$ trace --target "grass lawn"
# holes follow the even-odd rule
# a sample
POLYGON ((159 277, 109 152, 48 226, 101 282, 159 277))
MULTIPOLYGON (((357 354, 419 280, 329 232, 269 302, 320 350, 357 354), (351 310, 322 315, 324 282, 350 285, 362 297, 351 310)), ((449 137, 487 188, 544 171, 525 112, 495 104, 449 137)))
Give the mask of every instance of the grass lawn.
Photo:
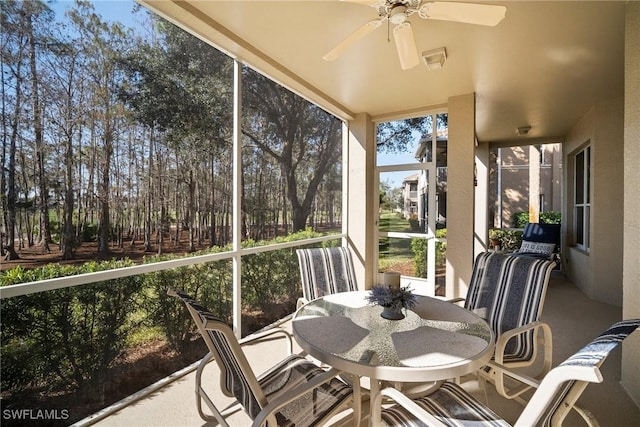
MULTIPOLYGON (((379 245, 380 260, 379 261, 379 267, 381 271, 393 270, 395 265, 407 263, 407 261, 412 261, 414 255, 411 249, 411 239, 385 238, 380 238, 379 245)), ((392 231, 399 232, 412 232, 409 221, 405 219, 399 213, 390 211, 385 211, 380 214, 379 223, 379 230, 383 232, 388 232, 392 231)))

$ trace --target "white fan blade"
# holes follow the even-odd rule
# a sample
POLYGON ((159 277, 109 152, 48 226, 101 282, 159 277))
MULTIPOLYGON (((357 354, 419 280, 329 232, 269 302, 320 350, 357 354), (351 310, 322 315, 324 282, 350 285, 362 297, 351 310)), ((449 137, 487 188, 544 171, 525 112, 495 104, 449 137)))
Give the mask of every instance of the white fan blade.
POLYGON ((330 51, 322 57, 326 61, 332 61, 336 59, 347 49, 357 41, 381 26, 384 19, 383 18, 370 21, 362 26, 346 38, 330 51))
POLYGON ((394 28, 393 33, 401 67, 404 70, 411 69, 419 64, 419 58, 411 25, 407 20, 394 28))
POLYGON ((506 11, 506 6, 469 3, 447 2, 428 2, 421 6, 418 12, 420 17, 427 19, 443 20, 490 26, 495 26, 504 19, 506 11))

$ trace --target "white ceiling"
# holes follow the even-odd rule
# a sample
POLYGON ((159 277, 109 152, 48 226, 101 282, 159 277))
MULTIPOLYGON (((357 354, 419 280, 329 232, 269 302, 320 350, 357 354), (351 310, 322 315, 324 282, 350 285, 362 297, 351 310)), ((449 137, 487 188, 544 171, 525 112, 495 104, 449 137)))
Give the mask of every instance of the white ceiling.
POLYGON ((162 15, 208 40, 218 48, 260 70, 346 120, 360 113, 367 113, 376 118, 396 117, 407 111, 421 111, 446 103, 450 96, 475 92, 477 107, 476 132, 479 141, 497 142, 524 141, 514 134, 518 126, 532 126, 526 140, 561 139, 576 122, 596 101, 623 96, 624 73, 624 1, 532 1, 476 2, 506 5, 506 18, 495 27, 422 19, 415 15, 410 18, 419 52, 441 47, 446 47, 448 59, 443 69, 430 71, 422 64, 408 71, 401 71, 393 39, 389 43, 386 24, 361 40, 334 62, 325 62, 321 57, 364 23, 378 16, 375 10, 364 5, 337 1, 182 1, 138 0, 162 15))

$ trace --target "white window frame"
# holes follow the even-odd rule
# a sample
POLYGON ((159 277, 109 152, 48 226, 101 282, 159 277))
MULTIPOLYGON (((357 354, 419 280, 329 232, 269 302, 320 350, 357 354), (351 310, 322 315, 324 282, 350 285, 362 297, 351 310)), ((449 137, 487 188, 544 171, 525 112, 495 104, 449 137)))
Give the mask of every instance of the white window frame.
POLYGON ((586 252, 590 251, 590 231, 591 167, 592 147, 590 143, 578 150, 572 155, 573 169, 573 188, 572 211, 573 216, 572 221, 573 242, 576 247, 586 252), (579 195, 582 195, 582 199, 578 200, 579 195), (580 184, 583 188, 578 188, 580 184), (582 173, 581 177, 577 176, 582 173), (581 229, 578 224, 582 225, 581 229))

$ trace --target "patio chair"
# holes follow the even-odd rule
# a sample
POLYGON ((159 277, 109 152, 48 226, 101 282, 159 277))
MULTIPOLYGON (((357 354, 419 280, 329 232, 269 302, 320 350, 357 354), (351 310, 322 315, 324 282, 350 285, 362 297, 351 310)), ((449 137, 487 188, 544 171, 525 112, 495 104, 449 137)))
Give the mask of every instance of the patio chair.
POLYGON ((559 266, 560 262, 560 252, 559 254, 561 230, 559 224, 527 223, 524 229, 521 246, 513 255, 546 259, 550 259, 555 261, 559 266))
MULTIPOLYGON (((542 365, 536 378, 540 379, 550 370, 552 362, 552 335, 550 327, 545 323, 539 320, 543 307, 550 275, 555 265, 553 261, 524 257, 515 257, 504 253, 486 252, 478 255, 474 263, 470 285, 464 304, 465 308, 477 314, 488 322, 496 335, 496 349, 494 355, 495 362, 510 368, 528 367, 536 362, 539 344, 543 346, 542 365)), ((487 368, 480 371, 479 375, 495 385, 498 392, 506 398, 513 399, 531 387, 525 384, 508 389, 502 372, 487 368)))
MULTIPOLYGON (((528 382, 537 389, 521 413, 514 425, 518 427, 527 427, 535 425, 552 426, 560 426, 567 415, 573 408, 589 426, 598 426, 597 422, 590 412, 574 405, 590 382, 602 382, 603 378, 599 368, 612 350, 629 335, 640 326, 640 318, 618 322, 609 329, 548 373, 540 383, 536 380, 510 371, 503 367, 495 366, 522 382, 528 382)), ((472 396, 459 385, 447 382, 431 395, 412 400, 394 388, 384 388, 372 404, 380 405, 383 396, 395 400, 396 404, 382 411, 381 417, 384 425, 391 426, 458 426, 462 425, 485 426, 509 426, 510 424, 492 410, 472 396)))
POLYGON ((299 307, 307 302, 325 295, 340 292, 353 291, 357 290, 357 285, 351 252, 347 247, 331 247, 325 248, 298 249, 296 252, 299 260, 303 297, 298 299, 297 307, 299 307))
POLYGON ((220 388, 225 396, 234 397, 253 421, 253 426, 311 426, 322 425, 335 414, 349 407, 353 409, 354 422, 355 426, 360 418, 360 389, 354 389, 336 377, 341 372, 334 369, 324 370, 298 354, 292 354, 292 338, 290 333, 281 328, 276 328, 257 334, 241 344, 253 343, 262 339, 271 339, 278 333, 288 340, 288 356, 258 377, 254 373, 239 343, 230 327, 215 317, 190 297, 182 292, 170 289, 168 294, 179 298, 185 304, 210 352, 200 362, 196 372, 196 398, 199 415, 204 420, 228 426, 225 417, 238 410, 238 404, 232 405, 221 412, 214 404, 210 396, 206 393, 202 384, 202 374, 205 367, 211 360, 215 360, 220 370, 220 388), (204 402, 213 415, 207 414, 203 411, 202 402, 204 402))

